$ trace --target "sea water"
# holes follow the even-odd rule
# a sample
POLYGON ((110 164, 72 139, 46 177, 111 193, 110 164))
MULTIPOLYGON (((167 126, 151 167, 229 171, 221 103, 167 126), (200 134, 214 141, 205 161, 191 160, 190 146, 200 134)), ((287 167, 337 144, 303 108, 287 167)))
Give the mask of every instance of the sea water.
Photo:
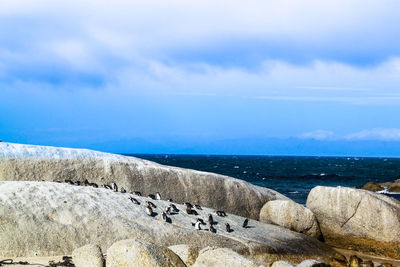
MULTIPOLYGON (((351 157, 303 157, 281 156, 226 156, 204 155, 144 155, 130 155, 162 164, 222 174, 241 179, 256 185, 271 188, 285 195, 298 203, 305 204, 309 190, 318 185, 333 186, 360 187, 369 181, 380 182, 392 181, 400 178, 400 158, 373 158, 351 157)), ((389 195, 400 200, 400 194, 389 195)))

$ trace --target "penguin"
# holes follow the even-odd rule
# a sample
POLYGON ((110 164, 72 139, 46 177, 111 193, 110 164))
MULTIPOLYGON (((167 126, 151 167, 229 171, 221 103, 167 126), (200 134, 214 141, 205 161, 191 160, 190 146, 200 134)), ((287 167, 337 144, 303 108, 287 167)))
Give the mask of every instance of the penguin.
POLYGON ((216 211, 216 214, 221 217, 222 217, 222 215, 221 211, 216 211))
POLYGON ((228 233, 232 231, 230 226, 229 223, 226 223, 225 226, 226 226, 226 230, 228 233))
POLYGON ((86 178, 84 181, 84 186, 88 186, 90 184, 86 178))
POLYGON ((162 212, 162 217, 165 222, 167 218, 167 216, 166 212, 162 212))
POLYGON ((166 209, 166 212, 169 216, 171 213, 172 209, 169 205, 166 209))
POLYGON ((65 182, 66 183, 73 185, 74 185, 74 182, 72 180, 68 179, 66 179, 65 182))
POLYGON ((146 201, 146 202, 148 205, 149 206, 153 208, 157 208, 155 204, 149 201, 146 201))
POLYGON ((138 196, 142 196, 141 192, 137 191, 134 191, 133 193, 138 196))
POLYGON ((108 184, 103 184, 103 186, 104 188, 112 190, 111 186, 107 185, 108 184))
POLYGON ((196 209, 201 210, 202 210, 201 206, 196 204, 195 205, 196 209))
POLYGON ((148 197, 154 200, 156 199, 155 195, 153 194, 149 194, 148 197))
POLYGON ((209 224, 212 226, 214 222, 213 218, 211 214, 209 214, 208 219, 209 224))
POLYGON ((112 187, 112 188, 114 192, 118 192, 118 187, 116 183, 114 182, 111 183, 112 187))
POLYGON ((192 204, 188 202, 184 202, 184 205, 187 205, 185 206, 191 209, 193 208, 193 205, 192 204))
POLYGON ((89 183, 89 185, 95 188, 98 188, 98 185, 95 183, 89 183))
POLYGON ((74 182, 74 185, 80 186, 81 184, 82 183, 78 180, 79 181, 74 182))
POLYGON ((206 224, 203 219, 199 218, 197 218, 197 222, 198 220, 202 225, 206 225, 206 224))
POLYGON ((187 214, 192 215, 198 215, 197 211, 194 210, 188 207, 187 208, 186 210, 187 214))
POLYGON ((247 228, 248 224, 249 219, 248 221, 247 217, 243 223, 242 227, 245 228, 247 228))
POLYGON ((169 197, 168 202, 172 202, 174 201, 170 198, 169 197))
POLYGON ((126 193, 126 191, 122 186, 121 189, 121 193, 126 193))
POLYGON ((129 197, 129 200, 131 200, 131 202, 135 204, 140 205, 140 202, 134 198, 133 197, 129 197))
POLYGON ((221 211, 222 215, 225 217, 228 215, 224 212, 226 211, 221 211))
POLYGON ((161 196, 159 192, 156 192, 155 198, 157 199, 155 200, 161 200, 161 196))
POLYGON ((195 224, 195 229, 197 230, 201 230, 201 228, 200 223, 201 225, 200 221, 197 221, 195 224))
POLYGON ((209 232, 216 233, 216 230, 211 224, 209 230, 211 231, 209 232))
POLYGON ((178 210, 177 207, 173 204, 171 202, 170 206, 174 212, 179 212, 179 208, 178 210))
POLYGON ((147 205, 146 208, 146 214, 150 216, 154 215, 153 214, 153 211, 151 207, 149 206, 151 205, 147 205))

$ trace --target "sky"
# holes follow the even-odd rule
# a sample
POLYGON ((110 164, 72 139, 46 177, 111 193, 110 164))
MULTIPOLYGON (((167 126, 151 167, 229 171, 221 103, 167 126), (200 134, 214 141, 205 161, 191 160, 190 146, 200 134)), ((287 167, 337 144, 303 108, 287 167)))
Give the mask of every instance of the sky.
POLYGON ((31 0, 2 0, 0 4, 0 139, 7 142, 89 148, 118 153, 180 153, 227 154, 400 156, 400 15, 400 0, 298 1, 281 0, 215 1, 158 1, 92 0, 69 1, 31 0))

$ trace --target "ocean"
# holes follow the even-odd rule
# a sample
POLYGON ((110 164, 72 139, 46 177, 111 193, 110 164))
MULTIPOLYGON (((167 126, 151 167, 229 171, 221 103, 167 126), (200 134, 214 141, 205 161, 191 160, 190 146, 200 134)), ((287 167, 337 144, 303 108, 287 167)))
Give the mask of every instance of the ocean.
MULTIPOLYGON (((332 186, 360 187, 369 181, 382 182, 391 181, 400 178, 400 158, 374 158, 352 157, 304 157, 282 156, 236 156, 196 155, 128 154, 128 156, 133 156, 156 162, 162 164, 216 173, 238 178, 259 186, 271 188, 285 195, 295 201, 301 204, 305 204, 309 191, 317 185, 332 186)), ((400 194, 391 194, 390 196, 400 200, 400 194)))

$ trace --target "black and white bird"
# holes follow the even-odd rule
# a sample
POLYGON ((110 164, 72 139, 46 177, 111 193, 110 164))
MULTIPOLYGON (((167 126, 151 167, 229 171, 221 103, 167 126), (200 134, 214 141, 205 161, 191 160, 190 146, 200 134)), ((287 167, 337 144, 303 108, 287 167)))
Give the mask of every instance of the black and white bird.
POLYGON ((121 187, 121 193, 126 193, 126 191, 124 187, 121 187))
POLYGON ((199 205, 195 204, 195 208, 199 210, 202 210, 202 207, 199 205))
POLYGON ((167 200, 170 202, 174 201, 170 198, 167 200))
POLYGON ((188 202, 184 202, 184 205, 187 205, 185 206, 191 209, 193 208, 193 205, 192 204, 188 202))
POLYGON ((112 187, 106 184, 103 184, 103 186, 104 188, 112 190, 112 187))
POLYGON ((242 227, 245 228, 247 228, 249 220, 248 219, 247 217, 243 223, 242 227))
POLYGON ((116 183, 114 182, 111 183, 112 187, 112 188, 114 192, 118 192, 118 187, 116 183))
POLYGON ((139 191, 134 191, 133 193, 138 196, 142 196, 141 192, 139 191))
POLYGON ((198 221, 195 223, 195 229, 197 230, 201 230, 201 225, 200 227, 201 223, 202 222, 198 221))
POLYGON ((174 212, 179 212, 179 210, 175 205, 171 203, 170 206, 174 212))
POLYGON ((155 195, 153 194, 149 194, 148 197, 154 200, 156 199, 155 195))
POLYGON ((155 204, 149 201, 146 201, 147 205, 151 207, 152 208, 157 208, 155 204))
POLYGON ((198 220, 202 225, 206 225, 206 224, 203 219, 199 218, 197 218, 197 222, 198 220))
POLYGON ((72 180, 68 179, 66 179, 65 182, 66 183, 73 185, 74 185, 74 182, 72 180))
POLYGON ((216 229, 212 226, 214 225, 210 225, 209 230, 211 231, 209 232, 216 233, 216 229))
POLYGON ((156 192, 155 198, 157 199, 155 200, 161 200, 161 196, 159 192, 156 192))
POLYGON ((226 226, 226 230, 228 233, 232 231, 230 226, 229 223, 226 223, 225 226, 226 226))
POLYGON ((213 215, 209 214, 208 219, 209 224, 212 225, 213 225, 214 221, 212 216, 213 215))
POLYGON ((151 207, 148 205, 146 207, 146 214, 150 216, 152 216, 153 215, 153 211, 151 207))
POLYGON ((129 197, 129 200, 131 200, 131 202, 135 204, 140 205, 140 202, 134 198, 133 197, 129 197))

